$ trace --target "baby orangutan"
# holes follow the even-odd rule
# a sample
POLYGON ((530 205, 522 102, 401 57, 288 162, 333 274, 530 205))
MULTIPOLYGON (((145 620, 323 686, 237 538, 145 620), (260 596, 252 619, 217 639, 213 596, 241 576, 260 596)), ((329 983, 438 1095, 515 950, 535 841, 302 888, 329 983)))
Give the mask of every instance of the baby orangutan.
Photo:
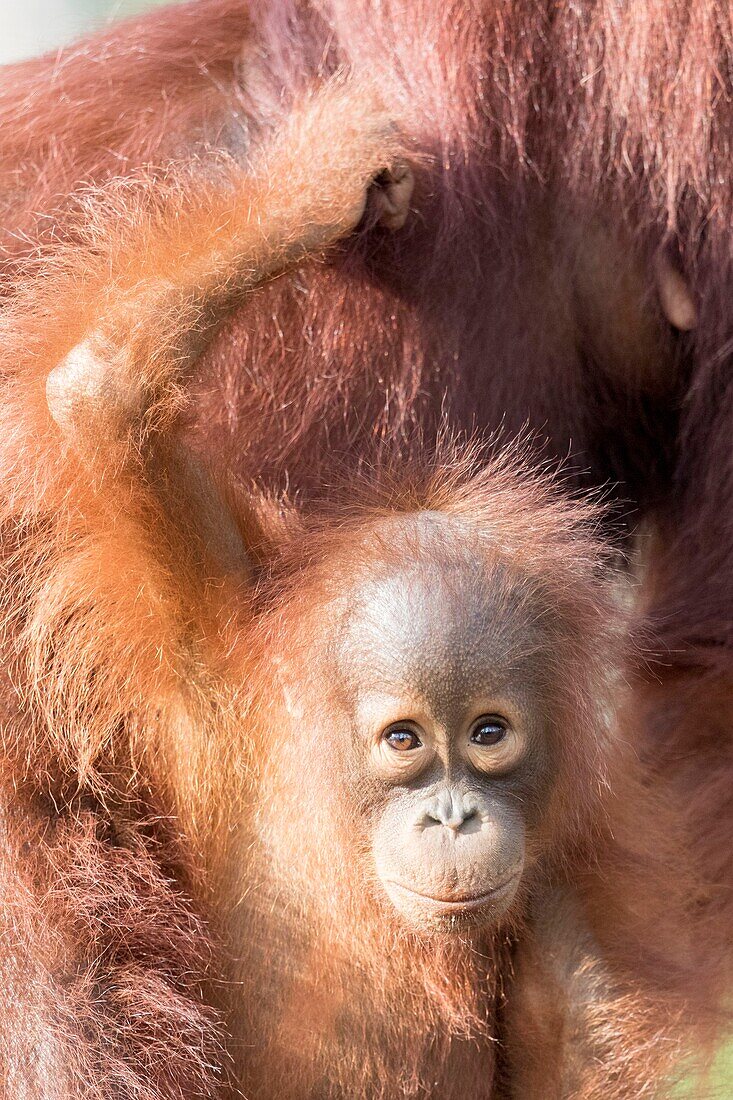
POLYGON ((252 1096, 387 1097, 629 1097, 641 1094, 650 1059, 624 1065, 621 1050, 654 1034, 657 1080, 672 1069, 679 980, 690 951, 692 884, 667 811, 639 785, 639 769, 620 734, 622 620, 599 549, 590 534, 591 511, 564 501, 506 456, 478 469, 447 457, 420 485, 415 458, 360 509, 350 505, 287 518, 254 597, 243 679, 250 683, 250 746, 258 765, 234 858, 228 939, 239 960, 234 1032, 252 1045, 245 1087, 252 1096), (262 966, 267 969, 269 996, 260 992, 262 966))
MULTIPOLYGON (((389 902, 416 932, 451 932, 498 923, 516 895, 525 866, 527 835, 543 813, 558 763, 545 731, 547 649, 552 628, 536 622, 552 612, 506 557, 487 554, 480 529, 439 511, 424 510, 379 521, 354 549, 362 568, 340 561, 335 575, 350 578, 347 593, 318 610, 330 641, 314 644, 313 651, 327 654, 326 666, 318 670, 319 682, 328 688, 307 711, 291 704, 291 722, 312 732, 316 742, 306 757, 319 760, 318 744, 326 746, 329 765, 317 784, 322 791, 334 761, 338 761, 340 798, 366 808, 361 844, 370 850, 371 871, 381 904, 389 902)), ((290 736, 275 753, 295 751, 294 772, 303 758, 302 736, 290 736)), ((286 691, 290 700, 299 699, 298 676, 286 691)))
POLYGON ((89 200, 81 240, 17 292, 3 322, 2 484, 7 543, 5 651, 13 676, 7 690, 2 780, 4 857, 34 838, 32 863, 0 860, 0 886, 19 903, 2 911, 14 949, 1 963, 3 1075, 18 1097, 88 1100, 90 1081, 114 1082, 115 1096, 151 1100, 225 1094, 223 1075, 252 1100, 395 1100, 407 1096, 461 1100, 652 1097, 665 1089, 712 987, 693 961, 697 888, 668 810, 645 788, 622 711, 622 621, 603 554, 592 535, 593 508, 569 501, 515 457, 480 461, 445 447, 388 461, 324 505, 305 507, 216 480, 187 450, 176 423, 189 373, 234 299, 357 227, 367 204, 367 232, 399 229, 407 216, 411 176, 397 131, 366 89, 338 81, 306 101, 247 171, 227 162, 195 170, 89 200), (225 1021, 229 1060, 205 1042, 215 1011, 225 1021), (202 968, 192 913, 206 918, 213 960, 202 968), (32 986, 18 977, 33 965, 32 986))

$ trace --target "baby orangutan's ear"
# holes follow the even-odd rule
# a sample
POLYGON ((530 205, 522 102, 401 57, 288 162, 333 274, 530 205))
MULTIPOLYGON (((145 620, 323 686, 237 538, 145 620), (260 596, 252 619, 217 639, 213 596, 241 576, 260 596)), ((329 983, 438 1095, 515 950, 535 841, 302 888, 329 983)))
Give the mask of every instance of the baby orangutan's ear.
POLYGON ((299 680, 287 663, 281 656, 276 656, 273 661, 273 669, 277 685, 280 690, 281 696, 285 710, 289 717, 295 720, 302 721, 305 715, 305 709, 298 690, 299 680))

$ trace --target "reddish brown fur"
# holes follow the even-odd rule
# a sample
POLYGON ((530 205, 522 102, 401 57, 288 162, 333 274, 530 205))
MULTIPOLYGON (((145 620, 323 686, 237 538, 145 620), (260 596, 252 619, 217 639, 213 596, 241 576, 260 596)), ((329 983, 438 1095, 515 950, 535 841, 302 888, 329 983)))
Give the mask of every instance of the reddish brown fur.
MULTIPOLYGON (((337 1096, 430 1096, 431 1086, 447 1098, 570 1096, 590 1100, 665 1095, 693 1027, 703 1048, 711 1033, 708 996, 716 997, 716 980, 694 942, 713 929, 696 909, 704 895, 685 857, 677 822, 663 798, 644 788, 644 776, 624 739, 637 737, 634 718, 625 728, 622 682, 608 672, 618 666, 623 636, 620 614, 596 586, 605 559, 577 505, 569 509, 545 487, 522 473, 521 456, 489 463, 479 472, 447 450, 420 476, 421 462, 382 477, 364 504, 322 506, 314 516, 296 524, 254 606, 266 612, 252 648, 266 664, 272 648, 301 670, 303 695, 323 689, 328 675, 311 650, 324 602, 371 572, 401 560, 402 546, 370 545, 374 519, 427 507, 460 518, 518 566, 529 587, 538 582, 562 624, 545 672, 561 689, 553 698, 566 757, 543 829, 543 842, 510 923, 476 943, 417 942, 372 906, 370 879, 340 830, 318 829, 319 844, 311 850, 301 840, 303 786, 277 762, 277 731, 284 726, 264 675, 267 697, 256 706, 255 757, 275 760, 256 787, 266 822, 279 792, 293 818, 283 832, 292 848, 284 882, 267 861, 256 878, 267 887, 246 895, 233 919, 234 942, 248 942, 252 928, 262 928, 261 906, 268 906, 263 928, 290 947, 285 963, 276 948, 266 956, 268 973, 294 992, 291 1018, 280 1019, 262 1065, 254 1064, 254 1094, 294 1097, 309 1094, 304 1059, 317 1089, 321 1072, 337 1096), (621 727, 602 733, 604 698, 621 708, 621 727), (316 927, 326 950, 312 959, 313 941, 301 932, 316 927), (597 973, 598 990, 587 1005, 581 989, 597 973), (276 918, 267 902, 270 892, 287 902, 276 918), (379 989, 380 1011, 362 1018, 361 1003, 373 1006, 379 989), (500 1040, 498 1055, 486 1037, 500 1040), (567 914, 566 887, 574 912, 567 914)), ((256 1035, 264 1009, 257 1001, 243 1016, 256 1035)), ((233 1029, 241 1027, 242 1004, 235 1001, 233 1029)))
MULTIPOLYGON (((370 460, 374 436, 407 446, 419 424, 428 439, 442 418, 459 429, 532 426, 584 485, 613 481, 631 525, 643 515, 659 526, 645 589, 641 638, 657 659, 640 667, 630 727, 656 772, 679 791, 711 889, 700 946, 669 971, 679 912, 671 895, 697 887, 670 865, 650 808, 625 762, 610 805, 619 851, 598 840, 599 876, 583 871, 589 916, 618 979, 596 1010, 616 1052, 572 1096, 650 1096, 672 1059, 680 1011, 696 1019, 730 910, 732 529, 729 514, 731 219, 731 22, 723 0, 541 5, 533 2, 377 4, 367 2, 245 4, 202 0, 117 30, 60 56, 7 69, 0 86, 3 231, 11 274, 49 265, 49 280, 16 297, 3 332, 4 392, 1 460, 6 504, 9 647, 21 646, 6 722, 5 791, 34 771, 41 791, 67 803, 66 784, 91 783, 93 808, 70 805, 57 839, 42 845, 36 873, 15 853, 49 811, 35 790, 12 816, 2 882, 12 937, 26 948, 38 996, 4 1035, 6 1074, 20 1066, 27 1019, 62 1048, 79 1097, 111 1094, 115 1072, 131 1074, 118 1093, 145 1087, 152 1099, 207 1089, 208 1019, 199 1003, 193 908, 166 882, 155 846, 135 819, 139 797, 152 815, 180 811, 191 836, 212 829, 205 793, 237 756, 208 758, 208 724, 184 721, 176 699, 181 656, 174 622, 197 604, 196 561, 177 562, 191 589, 157 561, 149 504, 132 494, 130 512, 112 524, 100 485, 69 453, 60 462, 41 389, 15 388, 25 369, 41 378, 97 317, 107 246, 118 257, 134 249, 141 222, 123 201, 119 238, 103 217, 95 239, 96 197, 80 221, 70 191, 151 165, 159 175, 213 146, 238 158, 322 77, 345 65, 376 78, 392 114, 426 162, 419 174, 412 221, 400 236, 362 234, 325 265, 311 263, 249 297, 219 335, 201 367, 209 389, 194 404, 189 437, 218 464, 279 491, 285 483, 313 501, 330 493, 336 467, 354 471, 370 460), (110 896, 155 896, 166 923, 145 925, 132 912, 111 928, 106 977, 115 991, 126 986, 118 950, 128 923, 141 931, 132 958, 160 951, 169 966, 133 974, 167 1055, 156 1082, 139 1050, 144 1028, 125 1037, 125 1009, 93 992, 101 917, 84 920, 101 882, 110 896), (656 302, 652 261, 661 246, 685 269, 699 306, 699 327, 690 337, 671 333, 656 302), (107 845, 90 840, 88 813, 103 823, 132 790, 132 867, 117 867, 107 845), (71 995, 47 965, 59 939, 71 952, 71 995), (91 241, 57 261, 51 237, 91 241), (123 1036, 104 1071, 101 1036, 123 1036), (626 935, 636 905, 640 925, 626 935)), ((526 1095, 538 1095, 530 1050, 540 1050, 540 1075, 558 1048, 545 992, 514 1020, 526 1095)), ((228 731, 242 701, 223 687, 235 658, 224 646, 212 673, 221 726, 228 731)), ((244 624, 228 620, 229 588, 206 612, 235 644, 244 624)), ((186 890, 198 882, 190 851, 165 857, 186 890)), ((530 991, 542 952, 528 937, 517 965, 530 991)), ((10 1010, 17 1003, 19 950, 10 957, 3 990, 10 1010)), ((343 1089, 355 1097, 369 1074, 345 1059, 343 1089)), ((24 1087, 33 1100, 58 1086, 31 1080, 24 1087)), ((429 997, 424 1022, 447 1016, 429 997)), ((194 713, 208 706, 207 692, 187 702, 194 713)), ((104 202, 125 200, 125 183, 104 202)), ((176 304, 173 333, 186 323, 176 304)))

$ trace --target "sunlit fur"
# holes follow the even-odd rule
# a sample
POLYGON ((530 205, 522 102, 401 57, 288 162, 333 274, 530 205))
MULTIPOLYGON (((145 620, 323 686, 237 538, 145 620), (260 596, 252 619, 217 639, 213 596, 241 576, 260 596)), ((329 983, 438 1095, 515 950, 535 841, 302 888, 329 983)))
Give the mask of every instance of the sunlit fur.
MULTIPOLYGON (((255 704, 252 731, 260 763, 253 798, 255 875, 245 860, 242 895, 231 922, 233 945, 259 943, 251 928, 263 928, 289 946, 286 962, 267 951, 263 963, 273 983, 290 992, 273 1007, 253 996, 244 1017, 244 1035, 257 1034, 265 1018, 272 1038, 261 1063, 253 1061, 254 1094, 294 1097, 318 1086, 324 1095, 428 1095, 431 1085, 446 1097, 501 1095, 496 1074, 525 1082, 523 1094, 604 1097, 652 1096, 666 1087, 686 1041, 676 1028, 708 1019, 698 981, 711 991, 694 947, 698 890, 668 806, 644 788, 623 716, 624 691, 618 677, 623 622, 604 579, 606 567, 582 509, 566 505, 509 461, 492 463, 479 474, 447 452, 434 475, 401 469, 395 479, 388 475, 368 506, 335 506, 295 522, 254 601, 256 639, 247 654, 262 652, 263 665, 297 669, 296 704, 335 708, 331 727, 336 738, 346 719, 331 700, 328 669, 318 652, 325 607, 370 576, 412 557, 402 541, 391 545, 377 533, 385 516, 420 509, 443 511, 465 523, 465 538, 484 543, 488 566, 494 552, 515 564, 525 584, 528 608, 541 590, 553 617, 553 646, 541 656, 553 704, 560 753, 556 785, 515 904, 493 933, 466 930, 456 938, 416 936, 378 900, 369 853, 353 842, 367 795, 349 787, 349 774, 338 770, 338 746, 323 744, 324 759, 298 762, 281 747, 295 737, 310 746, 307 730, 288 718, 265 672, 266 695, 255 704), (580 908, 564 929, 567 945, 544 932, 537 912, 551 911, 566 888, 580 908), (576 997, 596 973, 595 988, 567 1014, 563 996, 576 997), (311 802, 313 769, 325 775, 322 789, 311 802), (582 1068, 577 1079, 567 1069, 576 1057, 582 1068), (310 823, 319 841, 306 842, 310 823)), ((246 980, 260 949, 244 947, 241 967, 246 980)), ((444 561, 426 559, 425 569, 446 567, 444 561)))
POLYGON ((643 627, 645 645, 659 660, 640 669, 638 697, 661 776, 669 778, 690 815, 690 834, 717 885, 716 898, 729 925, 731 896, 731 685, 730 373, 733 197, 725 135, 731 131, 731 13, 724 0, 655 0, 650 3, 424 0, 406 5, 359 0, 196 1, 152 14, 48 58, 9 67, 0 81, 0 221, 9 270, 34 258, 65 226, 74 189, 218 148, 238 154, 282 116, 314 80, 343 66, 374 75, 392 112, 431 161, 418 182, 412 228, 400 238, 353 244, 335 265, 305 269, 252 300, 221 336, 206 366, 217 382, 195 407, 199 440, 228 466, 313 493, 327 481, 333 449, 359 456, 366 430, 398 437, 447 413, 458 427, 535 426, 552 456, 569 457, 580 481, 613 484, 627 515, 651 517, 661 533, 652 551, 643 627), (660 248, 684 271, 698 307, 694 334, 680 337, 661 321, 652 272, 660 248))
MULTIPOLYGON (((249 297, 201 362, 208 391, 195 402, 190 436, 219 466, 262 481, 275 499, 285 483, 314 509, 308 539, 283 535, 276 505, 244 501, 242 526, 252 553, 301 630, 315 589, 299 553, 324 561, 354 532, 317 504, 332 495, 335 464, 362 478, 376 437, 402 443, 408 468, 416 423, 430 440, 437 423, 515 433, 527 420, 581 483, 613 483, 629 519, 652 517, 661 533, 650 547, 633 701, 614 746, 610 787, 601 768, 585 799, 574 789, 563 823, 588 810, 595 823, 592 849, 558 846, 557 870, 573 884, 613 979, 600 978, 563 902, 557 920, 537 912, 510 965, 488 950, 483 994, 517 975, 515 997, 497 1012, 507 1045, 500 1064, 532 1097, 552 1083, 578 1097, 652 1096, 717 990, 711 978, 729 922, 731 789, 730 686, 730 228, 730 13, 724 3, 414 3, 253 4, 200 0, 119 29, 55 57, 6 69, 0 81, 0 198, 10 304, 2 332, 3 396, 0 445, 8 683, 3 695, 2 919, 15 951, 1 958, 4 1022, 0 1035, 1 1068, 15 1095, 169 1098, 211 1090, 227 1071, 205 1003, 224 1001, 215 977, 232 978, 223 949, 208 968, 194 909, 215 919, 235 877, 214 843, 257 782, 261 738, 254 698, 272 687, 264 672, 266 614, 243 583, 202 584, 201 560, 175 537, 159 552, 165 517, 132 478, 110 506, 107 446, 90 465, 59 446, 41 383, 96 319, 109 257, 129 258, 131 276, 170 275, 182 243, 174 231, 160 257, 143 249, 150 227, 134 196, 157 178, 174 211, 189 189, 192 154, 216 174, 288 114, 319 77, 343 67, 369 72, 421 160, 412 218, 403 234, 361 233, 327 264, 311 263, 249 297), (660 247, 685 271, 700 308, 694 336, 673 334, 661 315, 651 274, 660 247), (663 810, 663 779, 671 778, 708 890, 700 894, 663 810), (607 1053, 584 1059, 573 1029, 591 987, 593 1033, 607 1053), (561 964, 548 975, 543 939, 559 935, 561 964), (637 755, 654 775, 653 793, 634 778, 637 755), (120 177, 102 197, 84 189, 120 177), (563 1064, 579 1062, 569 1087, 563 1064)), ((291 963, 289 933, 269 922, 270 902, 257 917, 271 941, 243 987, 249 1004, 270 990, 270 959, 300 983, 272 1041, 278 1057, 249 1067, 299 1096, 306 1090, 289 1058, 305 1040, 293 1025, 314 988, 342 990, 358 1043, 349 1051, 324 1045, 306 1064, 323 1066, 346 1095, 373 1095, 399 1063, 413 1083, 432 1070, 426 1053, 408 1043, 435 1025, 431 1053, 463 1097, 490 1088, 474 1047, 450 1039, 495 1023, 454 943, 449 970, 415 943, 376 953, 368 914, 354 921, 353 958, 366 959, 362 988, 383 990, 384 1016, 365 1013, 350 970, 325 934, 306 939, 310 967, 291 963)), ((567 544, 542 538, 535 505, 493 471, 503 486, 497 513, 532 518, 524 538, 549 582, 566 575, 567 544)), ((174 295, 175 308, 145 310, 136 351, 162 367, 193 318, 174 295)), ((478 510, 486 499, 459 462, 447 459, 437 506, 478 510)), ((163 393, 148 428, 172 422, 183 400, 175 386, 163 393)), ((340 146, 343 119, 323 130, 319 164, 340 146)), ((215 193, 202 207, 203 227, 221 210, 215 193)), ((578 660, 595 658, 593 631, 578 660)), ((434 500, 421 489, 410 508, 434 500)))

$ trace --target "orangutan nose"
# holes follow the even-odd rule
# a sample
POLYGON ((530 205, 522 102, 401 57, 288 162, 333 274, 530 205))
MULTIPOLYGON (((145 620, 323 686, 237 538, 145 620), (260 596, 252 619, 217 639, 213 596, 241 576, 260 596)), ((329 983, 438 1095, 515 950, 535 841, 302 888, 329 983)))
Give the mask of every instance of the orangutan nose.
POLYGON ((457 833, 465 824, 478 816, 478 807, 474 799, 449 789, 445 789, 432 799, 426 807, 422 815, 420 823, 425 827, 437 824, 443 825, 457 833))

